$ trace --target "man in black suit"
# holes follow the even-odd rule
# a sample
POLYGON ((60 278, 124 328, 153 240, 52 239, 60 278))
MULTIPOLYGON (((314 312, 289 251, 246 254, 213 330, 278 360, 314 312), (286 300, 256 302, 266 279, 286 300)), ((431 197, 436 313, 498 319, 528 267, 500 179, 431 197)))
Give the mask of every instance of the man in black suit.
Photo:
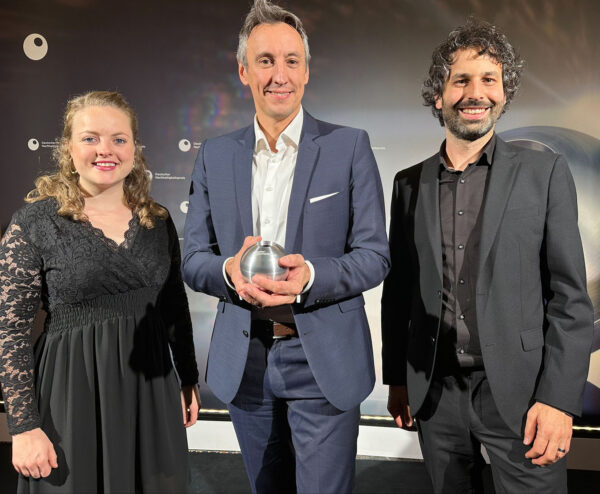
POLYGON ((434 51, 428 79, 424 84, 423 97, 445 128, 446 139, 436 155, 395 175, 391 212, 390 243, 393 268, 383 287, 382 313, 384 382, 390 385, 388 407, 398 426, 409 430, 416 418, 423 455, 436 492, 474 492, 481 491, 482 443, 489 454, 496 492, 567 492, 565 459, 572 434, 572 416, 580 414, 593 332, 593 311, 586 289, 584 260, 578 226, 575 186, 564 157, 555 154, 531 151, 504 142, 494 132, 495 124, 517 91, 523 65, 505 36, 489 23, 470 20, 434 51))

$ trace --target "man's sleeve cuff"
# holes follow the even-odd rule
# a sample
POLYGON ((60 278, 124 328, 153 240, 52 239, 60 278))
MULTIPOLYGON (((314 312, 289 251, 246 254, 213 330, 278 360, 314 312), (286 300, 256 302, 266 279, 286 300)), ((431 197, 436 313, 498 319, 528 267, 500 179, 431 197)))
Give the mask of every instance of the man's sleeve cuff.
POLYGON ((572 418, 576 417, 572 413, 561 408, 559 408, 544 401, 536 398, 535 401, 546 405, 551 407, 562 412, 568 416, 572 418))
POLYGON ((296 303, 301 303, 303 299, 303 295, 307 294, 308 292, 311 288, 314 282, 315 276, 315 272, 313 264, 309 261, 305 260, 310 272, 310 277, 308 282, 305 286, 301 293, 297 295, 296 299, 296 303))
POLYGON ((222 272, 224 279, 226 283, 231 289, 235 291, 235 286, 233 285, 226 272, 226 263, 231 259, 234 257, 230 257, 226 259, 225 260, 222 265, 222 272))

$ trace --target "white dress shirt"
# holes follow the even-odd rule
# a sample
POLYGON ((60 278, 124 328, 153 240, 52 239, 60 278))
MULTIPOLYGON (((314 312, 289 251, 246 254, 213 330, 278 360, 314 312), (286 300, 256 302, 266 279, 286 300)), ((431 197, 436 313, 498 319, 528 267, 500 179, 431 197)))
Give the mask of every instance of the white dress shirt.
POLYGON ((303 112, 301 108, 297 115, 283 131, 278 138, 275 146, 276 152, 271 151, 267 139, 260 127, 256 115, 254 119, 255 143, 252 165, 252 201, 253 235, 260 235, 264 240, 273 241, 285 247, 286 228, 288 208, 303 121, 303 112))
MULTIPOLYGON (((285 248, 285 243, 288 209, 303 122, 303 111, 301 107, 298 114, 282 132, 276 142, 276 152, 271 151, 266 137, 260 127, 256 115, 254 120, 255 144, 252 163, 252 202, 253 236, 261 236, 263 240, 274 241, 285 248)), ((307 293, 314 281, 314 268, 310 262, 306 261, 310 271, 310 279, 301 294, 307 293)), ((223 265, 223 272, 229 287, 234 288, 225 273, 225 264, 228 258, 223 265)), ((297 295, 297 302, 301 301, 301 295, 297 295)))

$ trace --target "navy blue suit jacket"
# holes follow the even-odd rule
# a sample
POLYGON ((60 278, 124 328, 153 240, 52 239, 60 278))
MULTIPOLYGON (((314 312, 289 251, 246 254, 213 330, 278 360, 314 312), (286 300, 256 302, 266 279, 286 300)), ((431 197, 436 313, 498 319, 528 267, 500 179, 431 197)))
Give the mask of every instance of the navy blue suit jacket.
MULTIPOLYGON (((334 125, 316 120, 305 112, 289 206, 285 245, 287 252, 301 254, 313 264, 315 272, 314 284, 301 304, 295 303, 291 307, 308 363, 324 396, 339 409, 346 410, 357 405, 371 392, 375 380, 371 339, 365 312, 362 292, 379 284, 390 268, 388 244, 386 238, 384 204, 379 172, 365 131, 334 125)), ((200 149, 194 169, 185 232, 183 278, 192 289, 220 298, 210 347, 206 380, 217 397, 228 404, 235 396, 241 381, 248 352, 251 310, 227 285, 222 274, 223 261, 239 251, 245 237, 252 235, 251 174, 255 138, 253 125, 230 134, 206 141, 200 149)))

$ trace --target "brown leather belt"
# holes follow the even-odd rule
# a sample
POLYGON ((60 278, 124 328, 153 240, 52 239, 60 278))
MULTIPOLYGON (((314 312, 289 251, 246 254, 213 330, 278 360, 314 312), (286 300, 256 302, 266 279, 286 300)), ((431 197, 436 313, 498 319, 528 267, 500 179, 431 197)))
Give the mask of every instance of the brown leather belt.
POLYGON ((277 338, 292 337, 297 336, 297 332, 296 325, 292 323, 284 324, 277 322, 272 322, 273 334, 273 338, 277 338))
POLYGON ((266 332, 270 336, 275 339, 278 339, 291 337, 295 337, 298 335, 296 325, 293 323, 280 323, 275 321, 265 320, 253 320, 253 325, 260 327, 260 329, 266 332))

